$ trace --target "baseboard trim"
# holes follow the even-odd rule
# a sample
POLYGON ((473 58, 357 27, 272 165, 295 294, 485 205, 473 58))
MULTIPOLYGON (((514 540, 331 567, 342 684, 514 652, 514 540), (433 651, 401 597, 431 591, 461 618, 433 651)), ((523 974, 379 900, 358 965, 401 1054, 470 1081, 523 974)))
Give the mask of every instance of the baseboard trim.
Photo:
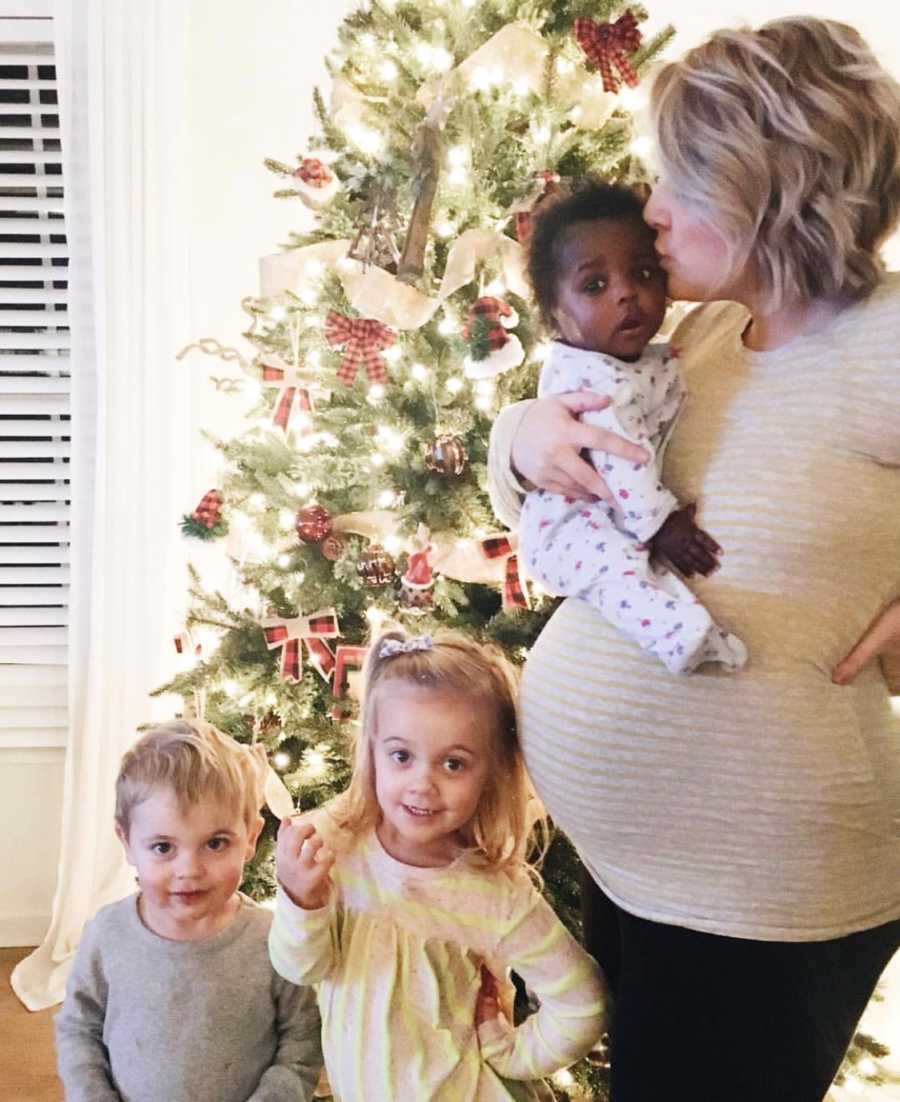
POLYGON ((22 915, 0 915, 0 947, 8 948, 37 946, 41 943, 50 926, 50 915, 46 913, 22 915))

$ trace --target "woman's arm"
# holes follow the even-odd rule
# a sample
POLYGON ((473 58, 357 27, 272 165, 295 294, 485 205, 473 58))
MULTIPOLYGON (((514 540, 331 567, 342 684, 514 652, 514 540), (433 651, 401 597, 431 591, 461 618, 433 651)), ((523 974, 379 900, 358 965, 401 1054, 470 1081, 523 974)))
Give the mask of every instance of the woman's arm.
POLYGON ((492 430, 488 463, 490 496, 497 516, 511 529, 517 526, 522 494, 527 491, 526 481, 536 487, 574 497, 595 497, 610 501, 610 492, 604 480, 581 454, 584 449, 609 452, 632 462, 643 463, 648 458, 644 449, 603 428, 582 423, 577 416, 589 410, 602 410, 610 403, 607 396, 581 391, 575 393, 518 403, 501 411, 492 430))

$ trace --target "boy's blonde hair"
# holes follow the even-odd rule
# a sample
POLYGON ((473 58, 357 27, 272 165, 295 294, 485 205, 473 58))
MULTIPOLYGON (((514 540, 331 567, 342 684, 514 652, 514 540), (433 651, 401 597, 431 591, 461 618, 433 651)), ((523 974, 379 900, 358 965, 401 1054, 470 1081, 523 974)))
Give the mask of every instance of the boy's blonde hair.
POLYGON ((209 724, 198 720, 176 720, 161 724, 143 735, 123 756, 116 782, 115 822, 127 839, 134 808, 161 787, 170 789, 183 809, 209 796, 242 818, 249 828, 256 822, 263 799, 263 776, 258 757, 251 750, 209 724))
POLYGON ((655 79, 651 102, 664 178, 678 197, 694 205, 723 236, 729 252, 721 286, 748 270, 771 307, 823 298, 865 298, 884 272, 877 250, 897 222, 900 211, 900 85, 884 70, 858 32, 846 24, 813 17, 790 17, 772 21, 757 29, 721 30, 680 59, 663 67, 655 79))
POLYGON ((486 783, 473 819, 463 830, 463 840, 483 867, 493 871, 514 867, 525 862, 530 830, 528 801, 531 791, 518 739, 516 702, 517 678, 513 667, 497 647, 477 643, 458 632, 443 629, 436 632, 428 646, 383 657, 382 648, 386 641, 408 642, 408 637, 400 630, 387 631, 373 642, 367 658, 361 728, 355 744, 353 777, 347 790, 333 801, 328 810, 340 827, 355 834, 376 825, 380 815, 376 797, 373 749, 379 704, 396 688, 459 694, 475 709, 480 709, 490 730, 489 749, 492 759, 486 783))

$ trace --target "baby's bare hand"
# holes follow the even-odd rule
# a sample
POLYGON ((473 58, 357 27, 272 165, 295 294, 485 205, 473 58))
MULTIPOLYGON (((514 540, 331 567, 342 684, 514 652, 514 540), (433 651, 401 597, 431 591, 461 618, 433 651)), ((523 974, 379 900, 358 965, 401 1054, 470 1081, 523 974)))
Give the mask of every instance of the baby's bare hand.
POLYGON ((651 553, 656 556, 662 555, 687 578, 697 573, 707 575, 716 569, 722 549, 712 537, 695 523, 696 504, 690 504, 682 509, 673 511, 650 541, 651 553))
POLYGON ((332 884, 330 873, 335 861, 335 854, 326 847, 322 838, 310 823, 300 823, 286 817, 280 824, 277 836, 276 855, 277 879, 291 900, 302 909, 318 909, 328 902, 332 884))

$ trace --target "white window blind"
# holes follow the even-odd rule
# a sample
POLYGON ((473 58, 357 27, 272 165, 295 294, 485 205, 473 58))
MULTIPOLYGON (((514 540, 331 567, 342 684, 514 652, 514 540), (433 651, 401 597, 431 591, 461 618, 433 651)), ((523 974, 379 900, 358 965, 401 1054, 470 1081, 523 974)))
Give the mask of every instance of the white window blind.
POLYGON ((66 689, 69 535, 69 331, 67 325, 67 250, 63 212, 63 187, 56 80, 49 20, 27 20, 29 41, 12 41, 23 34, 4 34, 10 22, 0 19, 0 747, 47 747, 64 745, 67 722, 66 689))

